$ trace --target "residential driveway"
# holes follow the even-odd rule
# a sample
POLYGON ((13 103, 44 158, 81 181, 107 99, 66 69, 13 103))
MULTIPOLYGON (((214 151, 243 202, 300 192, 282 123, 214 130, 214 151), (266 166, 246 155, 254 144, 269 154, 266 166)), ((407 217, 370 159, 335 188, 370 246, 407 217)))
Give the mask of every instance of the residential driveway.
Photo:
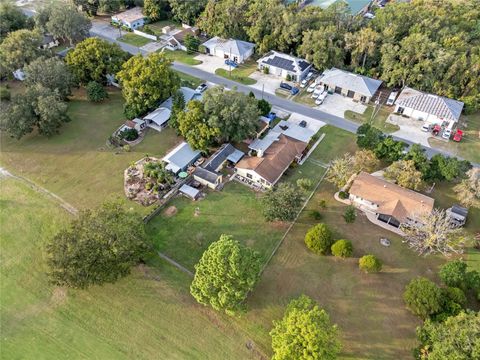
POLYGON ((408 139, 410 142, 422 144, 421 145, 429 147, 428 138, 431 137, 430 132, 425 132, 420 129, 425 122, 392 114, 391 114, 387 120, 387 122, 399 126, 401 129, 391 134, 400 138, 408 139))
POLYGON ((139 48, 147 53, 150 53, 155 52, 163 48, 166 44, 166 42, 162 41, 159 41, 155 42, 151 42, 139 48))
MULTIPOLYGON (((119 29, 116 28, 110 25, 110 23, 103 21, 97 20, 93 20, 92 23, 92 29, 91 27, 90 31, 92 34, 113 40, 115 40, 120 37, 121 37, 119 29)), ((125 31, 122 31, 122 35, 126 33, 125 31)))
POLYGON ((278 76, 268 74, 268 75, 264 74, 260 71, 254 71, 249 77, 256 80, 257 82, 250 86, 257 89, 275 95, 275 90, 279 88, 281 83, 283 79, 278 76))
POLYGON ((338 94, 333 94, 327 96, 322 105, 314 107, 315 108, 336 116, 343 118, 345 111, 349 110, 358 113, 363 114, 367 108, 367 106, 357 102, 355 102, 351 99, 338 94))
POLYGON ((319 129, 325 125, 327 124, 317 119, 312 118, 298 113, 292 113, 288 121, 293 123, 298 124, 302 121, 306 121, 307 123, 307 128, 315 132, 315 133, 319 131, 319 129))
POLYGON ((224 64, 224 59, 221 58, 216 56, 212 56, 204 54, 200 54, 194 58, 203 62, 199 65, 195 65, 194 67, 210 73, 214 74, 216 69, 221 68, 226 69, 224 70, 229 70, 229 66, 224 64))

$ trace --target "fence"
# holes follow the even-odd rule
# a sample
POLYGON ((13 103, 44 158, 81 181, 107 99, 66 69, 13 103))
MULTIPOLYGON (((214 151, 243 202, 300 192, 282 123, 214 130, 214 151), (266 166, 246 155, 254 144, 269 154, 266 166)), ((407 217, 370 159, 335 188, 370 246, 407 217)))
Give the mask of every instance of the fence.
POLYGON ((155 35, 148 34, 144 32, 135 29, 134 28, 133 33, 146 38, 156 41, 158 40, 157 36, 155 35))

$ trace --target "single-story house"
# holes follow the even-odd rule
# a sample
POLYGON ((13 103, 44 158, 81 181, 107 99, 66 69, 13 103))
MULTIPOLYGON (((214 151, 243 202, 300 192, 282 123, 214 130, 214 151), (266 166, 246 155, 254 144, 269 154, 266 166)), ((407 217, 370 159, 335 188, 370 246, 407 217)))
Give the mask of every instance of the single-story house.
POLYGON ((147 126, 152 128, 158 131, 161 131, 166 127, 171 115, 171 110, 167 108, 163 107, 160 107, 155 110, 147 115, 143 118, 146 122, 147 126))
POLYGON ((311 138, 315 135, 314 131, 305 127, 302 127, 292 122, 282 120, 270 131, 276 133, 283 134, 293 139, 308 143, 310 142, 311 138))
POLYGON ((193 200, 197 200, 198 198, 201 194, 200 190, 194 188, 186 184, 183 184, 179 189, 180 193, 193 200))
POLYGON ((182 142, 165 156, 163 159, 167 164, 166 169, 170 171, 175 174, 185 170, 198 159, 201 157, 201 152, 197 150, 193 150, 188 143, 182 142))
POLYGON ((376 219, 394 228, 398 228, 400 224, 415 220, 416 216, 432 213, 434 203, 434 199, 409 189, 407 189, 365 172, 362 172, 355 177, 349 190, 349 198, 353 205, 365 211, 375 215, 376 219))
POLYGON ((44 35, 42 39, 42 43, 40 47, 42 49, 48 49, 59 46, 59 41, 52 36, 47 34, 48 35, 44 35))
MULTIPOLYGON (((184 98, 185 104, 188 104, 189 101, 194 100, 200 100, 202 97, 202 95, 197 93, 193 89, 186 87, 180 87, 179 91, 181 91, 184 98)), ((173 105, 173 99, 174 98, 170 97, 168 99, 163 102, 160 106, 162 108, 166 108, 170 110, 171 110, 173 105)))
POLYGON ((199 167, 196 167, 195 171, 193 173, 193 178, 197 181, 204 186, 206 186, 212 189, 217 189, 217 187, 221 184, 223 180, 223 175, 215 171, 212 171, 208 169, 199 167))
POLYGON ((184 43, 185 38, 187 35, 198 36, 200 32, 198 28, 196 27, 191 27, 185 24, 183 29, 173 34, 168 38, 166 48, 173 51, 174 50, 178 50, 187 51, 187 49, 184 43))
POLYGON ((111 16, 111 20, 113 23, 121 25, 133 30, 144 26, 146 17, 143 15, 141 7, 134 7, 123 12, 115 15, 111 16))
POLYGON ((312 67, 310 63, 303 59, 275 51, 271 51, 257 61, 258 67, 262 72, 265 68, 269 68, 269 73, 286 79, 289 74, 292 81, 300 82, 305 78, 312 67))
POLYGON ((233 60, 237 63, 242 63, 246 60, 253 54, 254 50, 255 44, 248 42, 240 40, 232 39, 223 39, 216 36, 208 40, 202 44, 207 54, 210 54, 221 58, 233 60))
POLYGON ((460 117, 464 104, 463 102, 444 97, 426 93, 407 87, 405 87, 401 92, 395 102, 395 112, 419 120, 440 124, 444 121, 458 121, 460 117))
POLYGON ((307 146, 307 143, 291 138, 283 134, 277 134, 269 136, 270 132, 264 139, 258 139, 253 143, 257 142, 256 156, 248 156, 239 161, 235 167, 236 175, 240 180, 252 185, 262 188, 270 188, 275 185, 294 160, 298 161, 302 158, 303 153, 307 146), (261 141, 267 138, 270 138, 265 142, 261 141))
POLYGON ((330 91, 353 99, 367 104, 380 87, 383 81, 374 79, 361 75, 342 70, 335 68, 333 68, 324 72, 317 81, 319 85, 324 85, 325 89, 330 91))

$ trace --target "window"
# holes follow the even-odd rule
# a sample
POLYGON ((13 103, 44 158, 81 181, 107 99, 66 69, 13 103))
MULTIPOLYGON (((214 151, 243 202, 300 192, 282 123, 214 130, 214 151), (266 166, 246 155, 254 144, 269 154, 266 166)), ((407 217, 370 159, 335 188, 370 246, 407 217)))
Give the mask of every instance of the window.
POLYGON ((360 101, 364 103, 366 102, 366 96, 361 96, 360 101))
POLYGON ((246 175, 247 178, 252 179, 253 179, 252 175, 248 173, 246 175))
POLYGON ((405 109, 404 107, 399 107, 397 112, 400 114, 404 114, 403 113, 405 109))

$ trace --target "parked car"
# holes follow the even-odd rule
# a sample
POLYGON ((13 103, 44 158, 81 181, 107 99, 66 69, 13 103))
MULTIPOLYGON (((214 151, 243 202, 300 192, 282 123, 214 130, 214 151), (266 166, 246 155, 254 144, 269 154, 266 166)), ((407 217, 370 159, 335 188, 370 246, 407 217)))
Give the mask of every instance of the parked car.
POLYGON ((202 93, 208 88, 207 84, 203 83, 201 84, 196 88, 195 92, 198 93, 202 93))
POLYGON ((438 135, 441 131, 442 130, 440 125, 436 124, 435 124, 432 131, 432 135, 437 136, 438 136, 438 135))
POLYGON ((299 91, 300 90, 296 87, 293 87, 291 90, 291 94, 294 95, 296 95, 299 91))
POLYGON ((302 120, 299 124, 300 127, 305 128, 306 128, 307 124, 308 123, 304 120, 302 120))
POLYGON ((238 63, 232 60, 228 59, 226 59, 225 62, 225 64, 235 68, 238 67, 238 63))
POLYGON ((426 123, 422 126, 421 130, 425 132, 429 132, 431 128, 431 125, 426 123))
POLYGON ((394 91, 393 91, 388 98, 386 102, 386 105, 390 106, 393 105, 398 94, 398 92, 394 91))
POLYGON ((316 87, 316 83, 315 82, 313 83, 308 87, 306 91, 308 92, 306 93, 310 93, 314 92, 314 91, 316 87))
POLYGON ((301 88, 305 88, 307 86, 308 82, 308 81, 309 80, 305 79, 303 81, 302 79, 300 86, 301 88))
POLYGON ((328 94, 327 92, 322 92, 318 97, 315 102, 316 105, 321 105, 324 101, 328 94))
POLYGON ((462 139, 463 135, 463 131, 459 129, 457 129, 455 134, 454 135, 453 140, 457 142, 460 142, 462 139))
POLYGON ((442 136, 442 138, 447 139, 447 140, 451 138, 450 137, 452 132, 452 130, 448 128, 444 130, 442 136))
POLYGON ((271 112, 266 116, 270 121, 270 122, 274 121, 276 118, 277 117, 275 112, 271 112))
POLYGON ((309 72, 306 77, 305 79, 308 81, 313 77, 313 72, 309 72))
POLYGON ((316 99, 317 98, 323 93, 324 93, 324 88, 321 86, 320 86, 316 87, 316 88, 311 96, 311 97, 316 99))
POLYGON ((281 82, 280 84, 280 88, 288 90, 292 90, 292 86, 284 82, 281 82))

